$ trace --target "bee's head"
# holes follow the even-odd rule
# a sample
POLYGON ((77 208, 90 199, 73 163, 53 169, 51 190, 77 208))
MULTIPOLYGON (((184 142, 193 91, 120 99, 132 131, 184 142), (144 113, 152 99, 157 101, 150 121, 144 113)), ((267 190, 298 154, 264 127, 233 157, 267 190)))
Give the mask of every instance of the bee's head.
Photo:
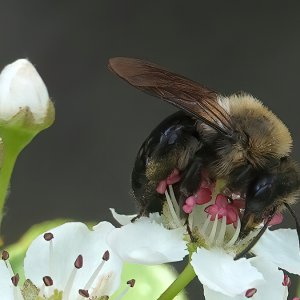
POLYGON ((246 195, 246 204, 244 214, 242 220, 242 232, 246 234, 262 222, 266 222, 271 215, 272 218, 275 212, 279 212, 285 208, 285 204, 289 205, 294 203, 299 195, 300 185, 300 173, 297 164, 289 158, 287 157, 281 159, 278 165, 271 170, 261 170, 261 173, 258 172, 249 183, 246 195))
POLYGON ((292 146, 292 139, 289 130, 282 121, 258 100, 251 96, 246 94, 240 94, 238 95, 232 95, 226 99, 226 106, 236 130, 231 139, 216 133, 214 139, 219 160, 218 165, 219 175, 226 175, 234 169, 246 164, 250 162, 254 168, 267 168, 271 161, 279 160, 283 157, 289 156, 292 146))
POLYGON ((267 164, 270 159, 279 159, 288 156, 292 147, 292 139, 289 130, 281 120, 258 100, 251 96, 246 94, 241 94, 239 95, 233 95, 229 97, 230 113, 237 129, 238 134, 238 138, 234 147, 240 156, 246 157, 254 166, 263 167, 267 164))

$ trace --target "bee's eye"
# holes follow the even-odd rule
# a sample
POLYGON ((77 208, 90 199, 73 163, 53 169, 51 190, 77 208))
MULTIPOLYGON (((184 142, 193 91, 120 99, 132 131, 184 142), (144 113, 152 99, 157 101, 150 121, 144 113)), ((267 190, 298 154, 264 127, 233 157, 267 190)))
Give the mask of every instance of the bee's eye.
POLYGON ((262 210, 271 204, 274 200, 272 196, 274 189, 274 179, 275 181, 274 175, 269 174, 265 174, 257 178, 249 184, 246 200, 246 206, 248 210, 254 212, 258 212, 262 210))
POLYGON ((252 186, 253 190, 253 197, 256 197, 266 192, 266 190, 271 189, 274 181, 274 179, 273 175, 266 175, 266 176, 259 178, 259 180, 255 182, 256 183, 252 186))

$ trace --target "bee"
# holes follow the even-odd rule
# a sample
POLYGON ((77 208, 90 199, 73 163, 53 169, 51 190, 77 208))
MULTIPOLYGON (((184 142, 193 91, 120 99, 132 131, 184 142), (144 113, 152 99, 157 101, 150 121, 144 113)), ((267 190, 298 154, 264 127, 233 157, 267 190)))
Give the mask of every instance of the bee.
POLYGON ((195 193, 201 180, 208 179, 213 181, 221 179, 226 182, 226 189, 243 196, 245 200, 245 208, 241 223, 241 236, 246 235, 259 224, 265 222, 261 235, 276 212, 281 212, 286 206, 295 219, 299 236, 300 227, 295 214, 289 206, 296 202, 300 187, 300 173, 296 162, 291 159, 292 139, 289 130, 281 120, 257 99, 250 95, 245 93, 234 94, 226 97, 194 81, 169 71, 155 64, 142 60, 131 58, 118 57, 109 59, 109 69, 133 86, 149 94, 162 99, 179 108, 179 111, 169 116, 164 120, 151 132, 142 145, 137 155, 132 175, 132 187, 134 195, 140 206, 140 215, 146 215, 151 212, 161 212, 164 199, 157 191, 157 187, 160 182, 165 179, 175 170, 180 171, 180 181, 176 184, 179 197, 179 203, 182 207, 184 199, 195 193))

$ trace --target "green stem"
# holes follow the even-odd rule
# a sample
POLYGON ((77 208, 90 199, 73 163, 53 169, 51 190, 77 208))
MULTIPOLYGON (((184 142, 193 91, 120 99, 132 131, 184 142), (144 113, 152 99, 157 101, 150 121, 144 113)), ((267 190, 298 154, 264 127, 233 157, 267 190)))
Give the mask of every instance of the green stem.
POLYGON ((167 289, 158 299, 159 300, 170 300, 172 299, 181 291, 194 279, 196 275, 193 268, 189 263, 182 272, 177 278, 167 289))
POLYGON ((3 216, 3 212, 6 198, 9 187, 10 180, 15 163, 17 158, 20 151, 11 151, 11 149, 6 149, 5 153, 4 154, 4 158, 3 163, 0 174, 0 227, 2 220, 3 216))

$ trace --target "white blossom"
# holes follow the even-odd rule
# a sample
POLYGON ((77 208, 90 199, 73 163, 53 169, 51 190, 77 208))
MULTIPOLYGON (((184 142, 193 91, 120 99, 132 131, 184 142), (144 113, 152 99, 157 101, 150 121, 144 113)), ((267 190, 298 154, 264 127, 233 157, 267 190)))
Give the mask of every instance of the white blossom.
MULTIPOLYGON (((227 300, 231 299, 238 300, 250 298, 257 299, 271 299, 286 300, 288 295, 288 288, 284 281, 285 276, 281 268, 289 272, 300 275, 300 260, 299 243, 296 230, 288 229, 281 229, 272 231, 268 229, 252 250, 256 257, 235 259, 236 255, 240 253, 258 233, 261 227, 254 229, 249 235, 242 239, 239 236, 241 225, 239 207, 242 204, 237 201, 234 205, 227 202, 226 197, 216 193, 212 194, 207 192, 206 188, 185 202, 184 211, 189 213, 188 223, 190 232, 193 237, 193 241, 185 225, 186 220, 181 217, 180 209, 171 185, 164 190, 167 201, 164 205, 162 214, 150 214, 148 218, 144 217, 137 218, 132 224, 131 221, 134 215, 128 216, 118 214, 112 209, 113 216, 123 225, 119 230, 115 240, 117 245, 123 243, 125 251, 118 254, 126 260, 152 264, 152 257, 160 257, 154 252, 161 246, 166 250, 163 258, 160 262, 176 261, 172 255, 178 250, 171 238, 161 238, 158 228, 171 232, 179 229, 176 243, 184 250, 184 245, 179 243, 178 238, 195 250, 191 252, 191 263, 197 276, 204 286, 205 297, 209 300, 227 300), (142 250, 135 252, 139 245, 142 250)), ((181 260, 184 253, 179 251, 177 260, 181 260)))
POLYGON ((106 242, 106 238, 115 227, 107 222, 102 222, 95 226, 91 231, 85 224, 71 221, 51 230, 48 234, 54 235, 52 239, 47 239, 42 235, 33 241, 26 254, 24 262, 25 275, 48 297, 52 294, 54 290, 63 291, 63 299, 77 299, 79 290, 87 290, 91 297, 109 296, 118 288, 120 281, 120 277, 122 266, 122 262, 118 256, 112 252, 106 242), (49 276, 53 282, 53 285, 47 286, 44 281, 45 276, 49 276), (81 256, 82 263, 76 259, 81 256), (75 266, 76 261, 80 264, 75 266))
MULTIPOLYGON (((69 300, 84 299, 83 294, 87 295, 92 298, 106 296, 110 296, 119 288, 122 265, 122 260, 111 249, 106 242, 107 237, 115 227, 111 224, 107 222, 102 222, 95 226, 90 230, 85 224, 77 222, 70 222, 57 227, 39 236, 32 242, 27 251, 24 261, 24 267, 25 277, 31 281, 37 289, 39 296, 48 298, 52 296, 57 292, 62 292, 63 300, 69 300)), ((13 285, 11 279, 14 275, 10 266, 8 258, 5 260, 0 261, 0 299, 15 300, 19 300, 23 299, 18 284, 13 285)))

